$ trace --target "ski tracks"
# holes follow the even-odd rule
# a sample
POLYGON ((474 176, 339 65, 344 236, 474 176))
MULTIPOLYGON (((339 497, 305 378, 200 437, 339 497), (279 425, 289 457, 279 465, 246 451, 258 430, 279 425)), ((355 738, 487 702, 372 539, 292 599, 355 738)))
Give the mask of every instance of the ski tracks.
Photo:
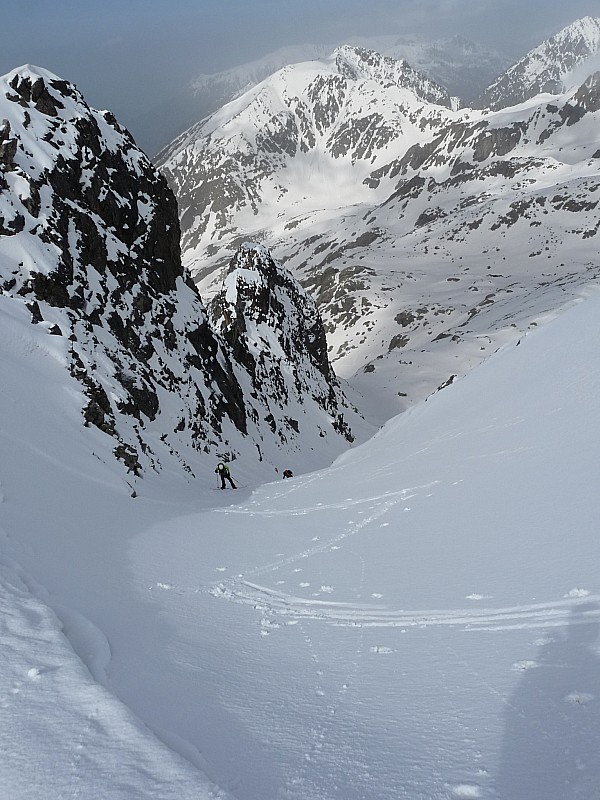
MULTIPOLYGON (((350 498, 334 503, 280 510, 236 508, 220 509, 221 513, 251 513, 256 516, 275 517, 302 515, 335 509, 355 508, 359 515, 365 512, 359 508, 368 506, 368 512, 359 520, 351 521, 336 535, 322 542, 315 537, 315 544, 299 552, 255 568, 224 581, 196 590, 237 603, 253 606, 262 613, 263 635, 283 625, 295 624, 303 620, 316 620, 326 624, 357 628, 401 628, 406 630, 445 626, 460 628, 466 631, 498 631, 562 627, 572 623, 571 613, 580 603, 597 604, 597 608, 588 608, 582 620, 600 619, 600 595, 591 595, 585 590, 573 590, 556 602, 536 603, 495 608, 466 608, 408 611, 374 603, 341 602, 301 597, 264 586, 257 580, 262 576, 293 565, 318 554, 334 550, 383 516, 399 503, 432 491, 438 480, 430 483, 357 500, 350 498)), ((362 595, 365 570, 363 561, 358 598, 362 595)), ((473 596, 467 599, 486 599, 485 595, 473 596)), ((330 587, 322 587, 322 591, 330 591, 330 587)), ((346 545, 345 552, 352 552, 346 545)))
POLYGON ((598 608, 588 608, 582 616, 581 622, 600 621, 600 595, 587 595, 584 602, 578 598, 563 599, 552 603, 540 603, 491 609, 460 609, 416 611, 396 610, 383 605, 338 602, 293 596, 244 580, 232 581, 228 584, 219 584, 208 589, 209 593, 216 597, 226 598, 235 602, 253 606, 264 614, 290 621, 315 620, 332 625, 359 628, 425 628, 445 626, 459 627, 466 631, 498 631, 560 627, 573 623, 571 616, 573 610, 581 603, 598 605, 598 608))

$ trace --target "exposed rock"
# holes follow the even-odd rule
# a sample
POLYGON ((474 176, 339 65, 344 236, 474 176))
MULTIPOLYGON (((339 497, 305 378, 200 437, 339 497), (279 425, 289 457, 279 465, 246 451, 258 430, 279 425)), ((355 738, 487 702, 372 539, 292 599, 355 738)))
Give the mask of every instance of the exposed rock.
POLYGON ((230 347, 235 363, 243 367, 250 381, 252 395, 264 408, 258 412, 282 439, 297 439, 296 433, 311 437, 307 425, 314 424, 314 414, 320 415, 323 431, 330 424, 351 441, 353 437, 344 416, 348 409, 339 384, 329 363, 325 330, 315 303, 291 274, 275 261, 267 250, 259 245, 247 243, 239 249, 231 263, 221 290, 212 301, 209 308, 210 320, 230 347), (302 408, 302 421, 283 413, 278 425, 272 410, 278 408, 302 408))
MULTIPOLYGON (((254 380, 253 355, 231 339, 231 349, 212 330, 195 285, 181 263, 177 202, 168 184, 110 113, 91 110, 76 88, 45 71, 27 67, 7 75, 0 87, 0 117, 8 117, 0 128, 0 281, 2 292, 28 308, 34 323, 52 320, 48 333, 65 336, 68 343, 69 373, 82 389, 82 423, 97 428, 113 440, 109 451, 136 476, 150 469, 159 471, 170 457, 187 473, 196 454, 224 449, 234 456, 250 437, 251 448, 265 449, 265 431, 279 448, 309 426, 286 394, 315 409, 305 393, 323 391, 317 403, 322 429, 307 436, 327 435, 340 441, 352 438, 337 403, 339 389, 329 366, 324 330, 316 315, 301 332, 301 346, 290 330, 277 365, 264 353, 255 359, 266 371, 281 370, 275 382, 283 391, 275 396, 270 383, 254 380), (259 418, 266 407, 271 409, 277 430, 275 437, 259 418), (319 373, 319 387, 303 375, 306 358, 312 374, 319 373), (3 249, 3 237, 19 237, 19 248, 3 249), (16 262, 12 252, 35 253, 35 257, 16 262), (285 375, 295 373, 295 382, 288 387, 285 375), (294 361, 300 346, 301 363, 294 361), (231 364, 237 356, 243 365, 231 364)), ((286 315, 273 298, 279 296, 281 276, 275 267, 268 273, 266 293, 246 298, 248 319, 279 325, 286 315)), ((314 310, 300 286, 286 287, 301 292, 293 301, 310 317, 314 310)))

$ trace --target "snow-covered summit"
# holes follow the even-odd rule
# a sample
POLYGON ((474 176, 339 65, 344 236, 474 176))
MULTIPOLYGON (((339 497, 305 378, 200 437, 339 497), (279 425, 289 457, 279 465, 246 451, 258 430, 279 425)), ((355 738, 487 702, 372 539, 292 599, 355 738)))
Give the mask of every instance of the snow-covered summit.
POLYGON ((164 159, 160 152, 185 131, 287 65, 314 60, 324 61, 338 48, 347 45, 376 52, 398 61, 404 60, 414 69, 445 89, 450 96, 461 98, 463 105, 476 97, 512 62, 507 56, 458 36, 436 40, 413 36, 388 34, 374 37, 354 36, 324 44, 308 43, 282 47, 252 62, 235 66, 218 73, 199 75, 177 93, 139 119, 136 134, 148 153, 158 154, 157 160, 164 159))
POLYGON ((581 82, 599 67, 598 56, 600 49, 600 17, 587 16, 572 23, 531 51, 492 83, 474 104, 479 108, 488 108, 496 110, 517 104, 542 93, 558 94, 573 86, 575 82, 581 82))
MULTIPOLYGON (((241 231, 269 227, 280 212, 302 214, 317 206, 330 208, 341 200, 349 204, 361 202, 361 182, 374 169, 385 164, 397 153, 445 123, 451 114, 449 95, 402 63, 358 48, 342 48, 329 59, 287 66, 182 135, 163 154, 159 166, 178 195, 182 224, 182 247, 189 251, 206 246, 216 253, 219 242, 230 234, 233 217, 241 231)), ((250 238, 260 241, 262 236, 254 234, 250 238)), ((193 270, 203 269, 200 263, 193 270)))
POLYGON ((448 108, 451 106, 451 100, 447 91, 422 74, 413 69, 405 59, 395 59, 364 48, 344 46, 335 51, 332 57, 339 73, 352 81, 358 81, 362 79, 373 79, 384 85, 390 83, 394 84, 400 88, 409 88, 418 99, 429 103, 442 105, 448 108))

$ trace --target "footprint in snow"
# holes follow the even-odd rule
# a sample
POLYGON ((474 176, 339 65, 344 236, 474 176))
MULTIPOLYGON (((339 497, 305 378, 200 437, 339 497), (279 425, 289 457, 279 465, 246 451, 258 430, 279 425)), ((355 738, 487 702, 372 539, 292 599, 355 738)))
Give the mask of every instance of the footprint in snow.
POLYGON ((461 785, 454 786, 452 790, 452 797, 458 800, 476 800, 482 796, 480 787, 475 784, 459 784, 461 785))
POLYGON ((515 662, 511 667, 511 671, 524 672, 537 667, 538 663, 533 660, 524 660, 523 661, 515 662))
POLYGON ((593 700, 594 700, 594 696, 590 694, 575 691, 567 695, 564 699, 565 702, 571 705, 585 705, 593 700))
POLYGON ((566 594, 562 596, 565 598, 577 598, 589 596, 590 592, 588 590, 580 588, 575 588, 571 590, 566 594))

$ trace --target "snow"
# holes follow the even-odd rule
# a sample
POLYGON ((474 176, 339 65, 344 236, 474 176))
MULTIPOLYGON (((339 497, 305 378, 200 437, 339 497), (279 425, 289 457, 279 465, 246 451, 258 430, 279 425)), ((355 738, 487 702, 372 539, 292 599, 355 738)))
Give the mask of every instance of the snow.
POLYGON ((137 479, 99 457, 103 433, 80 425, 81 396, 64 371, 64 341, 35 325, 9 299, 0 297, 1 382, 0 387, 0 603, 2 608, 0 698, 2 709, 0 787, 14 800, 102 797, 117 800, 146 797, 257 800, 447 799, 552 800, 600 798, 600 542, 597 531, 600 503, 597 490, 600 294, 590 296, 497 353, 461 379, 390 421, 375 437, 317 473, 296 468, 291 480, 255 486, 250 461, 231 465, 241 489, 218 492, 209 462, 196 481, 170 473, 137 479))

